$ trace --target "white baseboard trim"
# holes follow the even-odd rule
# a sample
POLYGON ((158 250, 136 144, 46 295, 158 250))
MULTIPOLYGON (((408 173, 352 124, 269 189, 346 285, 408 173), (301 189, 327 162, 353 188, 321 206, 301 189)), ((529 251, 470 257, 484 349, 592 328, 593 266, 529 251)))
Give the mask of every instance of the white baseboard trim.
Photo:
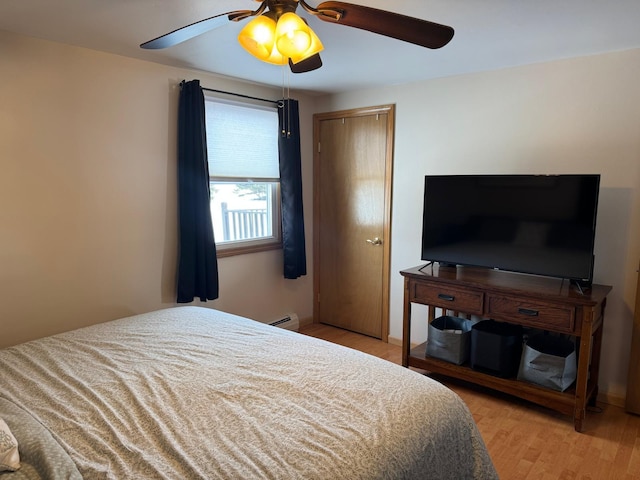
POLYGON ((403 339, 390 336, 388 336, 388 343, 394 345, 398 346, 402 346, 402 340, 403 339))
POLYGON ((621 408, 625 408, 626 399, 622 397, 613 394, 609 394, 606 392, 599 392, 597 397, 597 401, 603 403, 621 408))

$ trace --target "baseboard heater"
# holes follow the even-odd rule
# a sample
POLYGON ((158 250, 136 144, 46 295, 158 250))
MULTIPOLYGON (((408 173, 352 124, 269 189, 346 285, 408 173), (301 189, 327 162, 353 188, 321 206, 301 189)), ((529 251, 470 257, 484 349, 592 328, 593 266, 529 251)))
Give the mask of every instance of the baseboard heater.
POLYGON ((296 313, 289 313, 281 318, 273 321, 269 323, 270 325, 289 330, 295 331, 299 331, 299 319, 296 313))

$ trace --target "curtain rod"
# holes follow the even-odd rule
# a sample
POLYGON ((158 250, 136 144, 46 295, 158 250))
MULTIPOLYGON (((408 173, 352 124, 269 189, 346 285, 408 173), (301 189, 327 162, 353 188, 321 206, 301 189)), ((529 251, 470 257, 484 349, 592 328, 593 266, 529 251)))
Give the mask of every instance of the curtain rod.
POLYGON ((201 86, 202 90, 218 93, 235 96, 253 100, 265 102, 274 104, 278 106, 282 104, 282 100, 277 101, 256 97, 225 91, 202 87, 201 86))

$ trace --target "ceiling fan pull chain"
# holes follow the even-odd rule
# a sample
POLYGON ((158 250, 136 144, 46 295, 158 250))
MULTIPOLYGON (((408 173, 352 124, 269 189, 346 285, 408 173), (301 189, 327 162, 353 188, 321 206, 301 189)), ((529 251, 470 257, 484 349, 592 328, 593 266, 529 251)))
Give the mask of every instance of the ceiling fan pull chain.
POLYGON ((281 136, 285 137, 286 133, 286 120, 284 108, 285 103, 286 99, 285 88, 285 69, 284 64, 281 68, 282 76, 282 100, 283 98, 281 115, 283 115, 283 120, 282 125, 281 136))
POLYGON ((289 70, 287 70, 287 96, 288 100, 287 105, 287 138, 290 138, 291 134, 290 124, 291 120, 290 108, 291 104, 290 97, 290 77, 291 75, 289 70))

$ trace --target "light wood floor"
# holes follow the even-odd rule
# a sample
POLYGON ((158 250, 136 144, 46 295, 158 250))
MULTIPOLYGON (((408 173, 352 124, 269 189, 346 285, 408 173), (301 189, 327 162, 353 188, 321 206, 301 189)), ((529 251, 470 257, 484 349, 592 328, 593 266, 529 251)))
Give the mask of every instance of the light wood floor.
MULTIPOLYGON (((574 431, 572 418, 518 399, 442 377, 433 377, 455 391, 467 404, 473 415, 497 470, 502 480, 548 479, 621 480, 640 479, 640 416, 627 414, 621 408, 605 404, 599 405, 601 411, 587 413, 585 432, 579 433, 574 431)), ((300 328, 302 333, 360 350, 401 365, 401 348, 375 339, 325 325, 313 324, 300 328)))

